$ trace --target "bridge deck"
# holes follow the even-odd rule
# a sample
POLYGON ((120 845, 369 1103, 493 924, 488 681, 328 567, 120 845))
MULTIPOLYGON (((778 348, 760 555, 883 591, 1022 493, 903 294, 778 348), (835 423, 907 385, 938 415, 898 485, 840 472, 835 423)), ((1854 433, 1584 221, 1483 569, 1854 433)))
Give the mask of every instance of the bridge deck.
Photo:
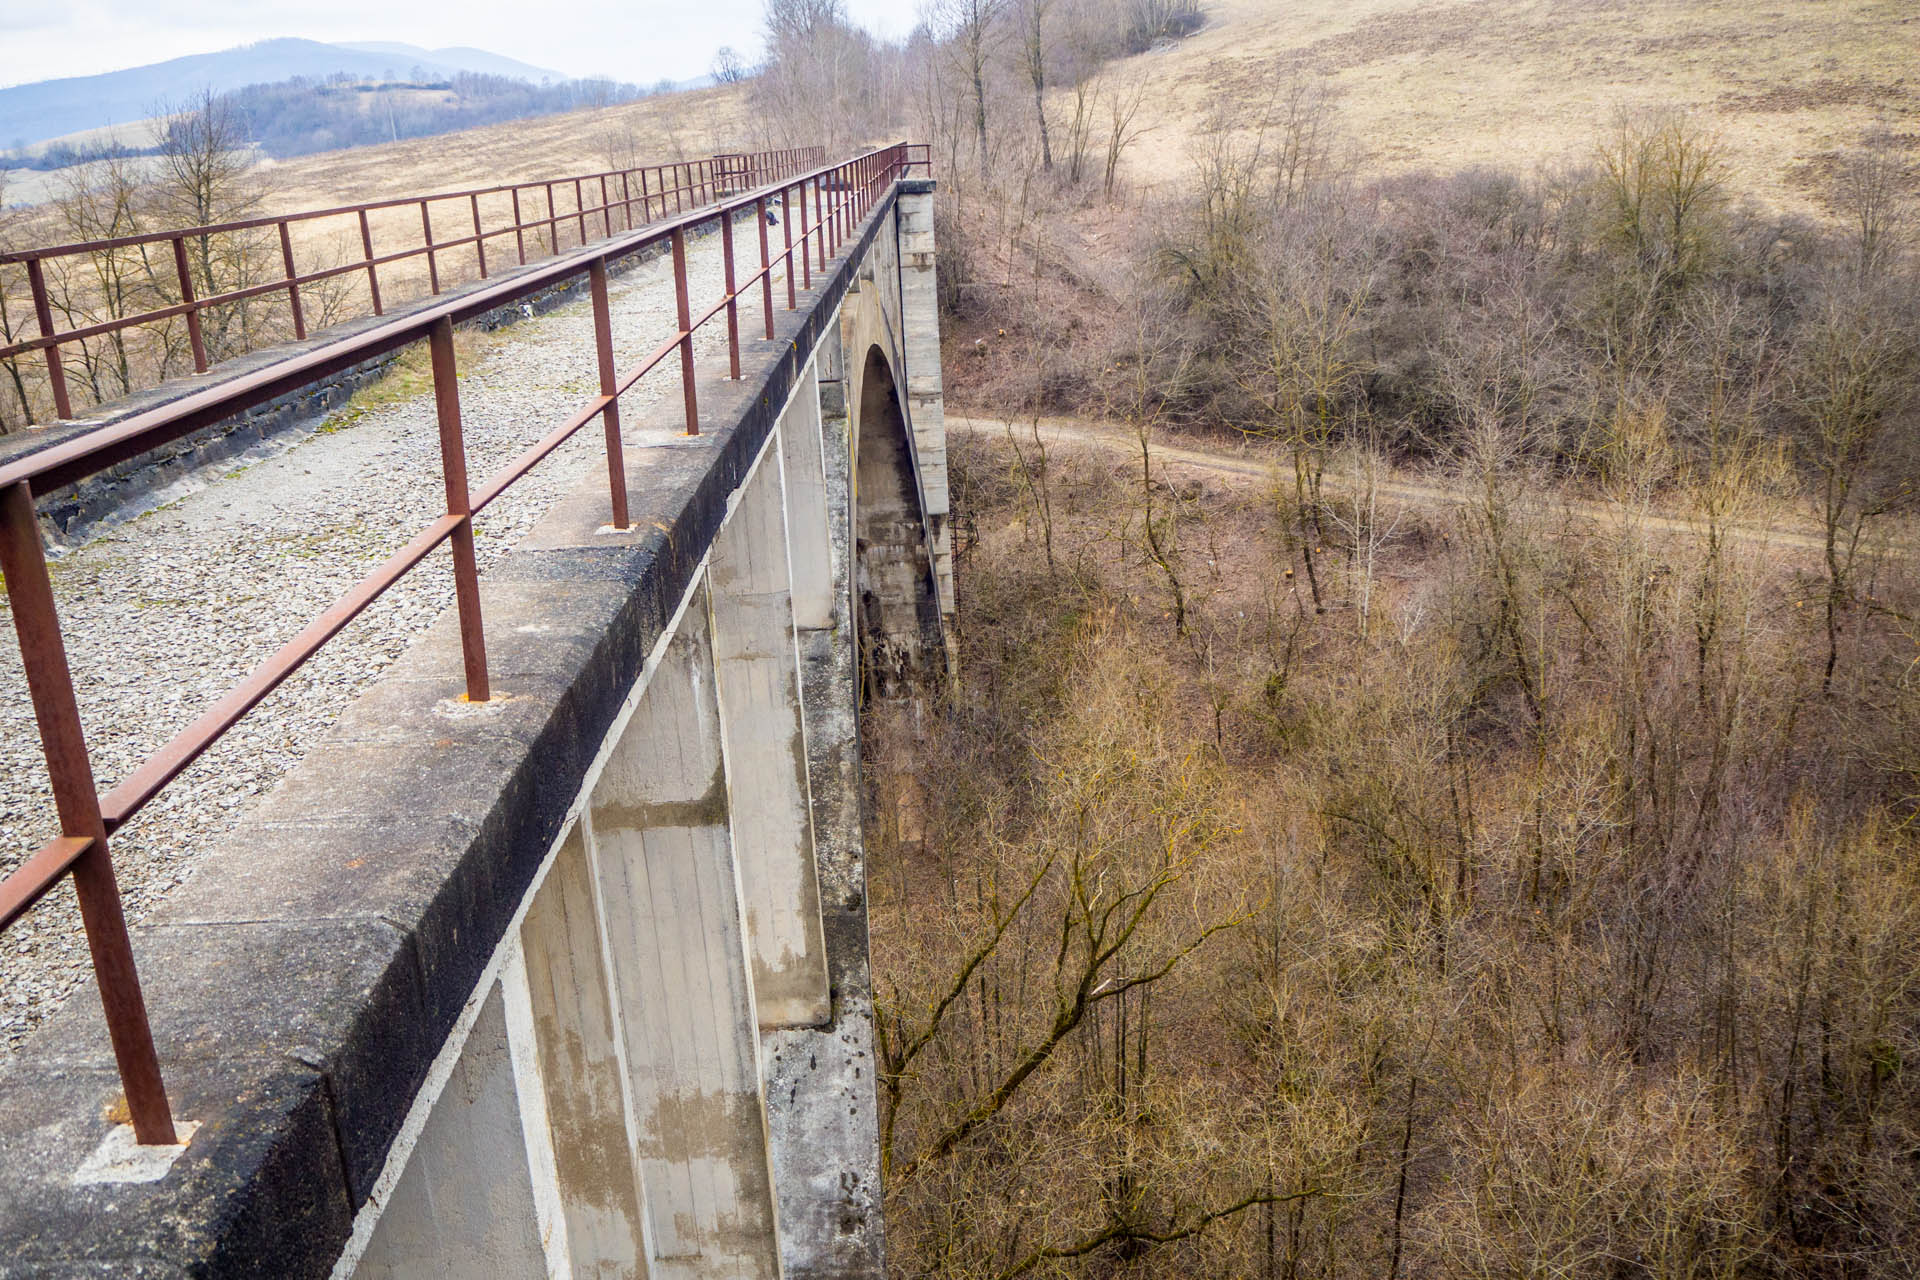
MULTIPOLYGON (((403 652, 260 804, 244 798, 253 821, 209 841, 203 869, 134 933, 160 1057, 178 1116, 199 1130, 162 1181, 76 1185, 74 1175, 112 1120, 118 1087, 94 989, 83 985, 0 1072, 0 1123, 10 1170, 0 1189, 0 1276, 89 1267, 130 1275, 324 1275, 370 1193, 429 1067, 487 972, 488 953, 510 925, 621 702, 693 582, 740 486, 852 283, 887 203, 790 312, 778 312, 776 341, 743 343, 744 380, 701 377, 703 436, 685 438, 674 402, 629 415, 627 469, 635 527, 608 535, 603 483, 590 477, 550 507, 481 580, 497 696, 483 707, 462 707, 455 619, 423 596, 412 618, 428 625, 410 646, 410 624, 389 641, 403 652)), ((807 1226, 792 1243, 815 1250, 827 1274, 878 1274, 837 1260, 847 1253, 877 1259, 876 1187, 849 1184, 840 1149, 815 1112, 774 1119, 793 1131, 775 1165, 786 1191, 780 1212, 807 1226)), ((782 1104, 798 1088, 844 1117, 848 1087, 870 1088, 870 1050, 839 1021, 846 972, 835 972, 835 1024, 775 1033, 766 1050, 782 1104)), ((836 784, 825 791, 830 857, 855 860, 840 923, 864 998, 865 929, 851 792, 836 784)), ((843 612, 822 632, 840 652, 809 656, 809 690, 852 699, 851 628, 843 612)), ((856 777, 850 710, 839 737, 809 742, 823 778, 856 777)), ((182 509, 221 511, 237 489, 216 484, 182 509)), ((308 480, 300 453, 337 439, 326 435, 278 460, 308 480)))
MULTIPOLYGON (((0 1275, 101 1271, 132 1275, 410 1275, 460 1256, 493 1257, 497 1226, 515 1232, 526 1272, 650 1256, 654 1274, 735 1280, 741 1275, 874 1276, 883 1271, 863 865, 859 836, 856 638, 901 653, 938 652, 947 563, 930 184, 903 180, 905 147, 863 189, 875 199, 787 309, 742 333, 734 379, 711 357, 698 370, 701 435, 687 436, 678 396, 633 395, 622 416, 631 523, 613 531, 596 448, 554 459, 515 503, 488 511, 477 597, 448 610, 445 579, 418 578, 311 669, 243 727, 145 815, 156 826, 213 813, 158 852, 133 940, 167 1095, 185 1144, 132 1148, 125 1123, 134 1077, 117 1071, 96 986, 81 984, 0 1067, 0 1275), (564 849, 585 850, 592 888, 586 928, 550 928, 564 849), (561 1025, 598 988, 611 1022, 612 1060, 579 1061, 561 1025), (645 1219, 609 1212, 600 1149, 631 1155, 645 1219), (657 761, 612 784, 618 762, 674 745, 693 771, 660 796, 657 761), (483 614, 492 696, 460 671, 483 614), (916 565, 895 601, 878 571, 916 565), (699 909, 652 884, 701 884, 699 909), (570 1124, 587 1103, 621 1122, 570 1124), (895 635, 882 604, 916 625, 895 635), (703 1047, 724 1032, 736 1053, 703 1047)), ((144 731, 96 745, 105 782, 376 556, 439 509, 425 435, 458 439, 444 375, 439 405, 390 399, 98 539, 58 562, 59 593, 103 601, 101 614, 71 626, 86 716, 138 709, 144 731), (155 587, 157 569, 189 575, 189 590, 155 587)), ((591 423, 602 378, 578 315, 521 328, 494 362, 462 356, 468 446, 476 469, 565 423, 591 423)), ((447 318, 483 318, 515 293, 481 294, 246 383, 104 431, 127 452, 369 359, 433 329, 435 367, 450 369, 447 318)), ((622 282, 612 327, 628 356, 687 326, 649 313, 645 276, 622 282)), ((65 451, 11 469, 52 489, 81 470, 65 451)), ((44 583, 38 558, 8 554, 13 585, 44 583)), ((9 490, 11 530, 32 530, 24 481, 9 490)), ((115 842, 142 852, 138 824, 115 842)))

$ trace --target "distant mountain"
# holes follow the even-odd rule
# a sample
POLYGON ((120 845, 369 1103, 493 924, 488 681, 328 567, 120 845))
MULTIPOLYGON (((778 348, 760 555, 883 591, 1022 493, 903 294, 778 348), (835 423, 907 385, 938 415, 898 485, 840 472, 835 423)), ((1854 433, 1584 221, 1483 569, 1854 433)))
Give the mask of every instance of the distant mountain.
POLYGON ((413 45, 395 42, 334 42, 334 47, 406 60, 406 65, 440 66, 481 74, 496 75, 536 82, 547 80, 558 82, 573 78, 558 71, 534 66, 512 58, 469 47, 452 47, 430 50, 413 45))
POLYGON ((296 38, 284 38, 97 75, 44 81, 0 89, 0 150, 150 116, 158 104, 184 98, 206 88, 223 91, 300 76, 320 78, 339 73, 368 78, 405 79, 418 70, 434 77, 449 77, 465 70, 535 81, 564 78, 557 73, 479 50, 459 48, 430 51, 403 44, 338 45, 296 38))

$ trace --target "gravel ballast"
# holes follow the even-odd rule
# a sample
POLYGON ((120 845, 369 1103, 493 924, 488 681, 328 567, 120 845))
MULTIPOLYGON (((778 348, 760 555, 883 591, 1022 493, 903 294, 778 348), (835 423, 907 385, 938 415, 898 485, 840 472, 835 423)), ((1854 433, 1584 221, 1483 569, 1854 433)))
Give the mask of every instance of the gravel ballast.
MULTIPOLYGON (((52 560, 51 573, 97 783, 103 793, 445 508, 433 395, 426 387, 408 399, 367 396, 324 421, 314 433, 219 475, 195 475, 176 500, 137 519, 101 531, 52 560)), ((141 920, 302 756, 342 712, 454 600, 450 563, 443 548, 391 589, 117 833, 111 847, 128 919, 141 920)), ((472 488, 577 409, 598 390, 591 309, 584 301, 512 326, 463 363, 460 388, 469 476, 472 488)), ((65 881, 0 937, 0 1056, 9 1053, 92 972, 73 889, 65 881)), ((0 600, 0 870, 10 872, 59 831, 10 615, 0 600)), ((551 455, 475 520, 480 573, 514 545, 556 500, 605 467, 601 430, 594 422, 551 455)), ((617 367, 628 368, 673 335, 675 324, 671 261, 663 256, 615 279, 610 296, 617 367)), ((689 292, 697 315, 723 290, 719 238, 711 235, 688 244, 689 292)), ((678 362, 671 358, 621 399, 626 438, 638 444, 648 435, 632 426, 659 397, 679 395, 678 362)), ((717 316, 695 338, 698 366, 709 372, 726 359, 724 320, 717 316)), ((758 321, 758 294, 742 299, 742 332, 758 321)))

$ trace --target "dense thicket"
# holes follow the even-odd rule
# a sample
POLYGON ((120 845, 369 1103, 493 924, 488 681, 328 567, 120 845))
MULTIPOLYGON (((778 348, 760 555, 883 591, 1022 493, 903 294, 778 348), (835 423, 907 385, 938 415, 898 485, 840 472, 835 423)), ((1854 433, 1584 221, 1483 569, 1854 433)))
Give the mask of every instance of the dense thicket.
POLYGON ((1662 487, 1651 441, 1615 450, 1603 502, 1567 503, 1539 466, 1480 456, 1413 500, 1354 460, 1316 513, 1321 582, 1314 602, 1285 479, 1226 484, 1141 453, 1076 455, 1018 428, 954 448, 956 502, 964 513, 959 703, 914 731, 873 718, 870 841, 890 1247, 897 1274, 920 1276, 1904 1277, 1920 1247, 1920 939, 1919 694, 1911 677, 1919 587, 1909 550, 1874 555, 1875 606, 1849 612, 1838 675, 1826 681, 1819 541, 1753 532, 1792 507, 1793 480, 1748 454, 1662 487))

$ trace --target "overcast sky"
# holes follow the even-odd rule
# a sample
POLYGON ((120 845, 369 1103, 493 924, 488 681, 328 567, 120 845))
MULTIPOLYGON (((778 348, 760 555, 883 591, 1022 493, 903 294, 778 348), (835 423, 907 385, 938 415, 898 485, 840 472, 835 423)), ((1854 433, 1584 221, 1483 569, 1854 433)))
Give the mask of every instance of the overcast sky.
MULTIPOLYGON (((461 45, 480 48, 574 76, 602 75, 646 85, 664 78, 685 79, 707 72, 717 48, 729 44, 751 57, 758 53, 762 0, 343 0, 0 0, 0 85, 100 73, 283 35, 330 41, 397 41, 433 48, 461 45)), ((914 25, 914 0, 848 0, 851 15, 878 34, 903 37, 914 25)))

